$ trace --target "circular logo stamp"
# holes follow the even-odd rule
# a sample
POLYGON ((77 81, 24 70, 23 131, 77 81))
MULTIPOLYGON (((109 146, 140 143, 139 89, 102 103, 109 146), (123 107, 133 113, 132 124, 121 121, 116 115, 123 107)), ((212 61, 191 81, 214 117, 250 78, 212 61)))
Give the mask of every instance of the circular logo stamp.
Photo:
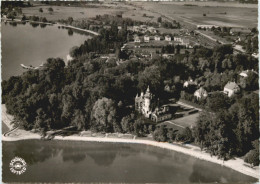
POLYGON ((15 174, 19 175, 23 174, 26 170, 27 165, 24 159, 23 159, 19 157, 16 157, 12 159, 9 165, 10 169, 11 172, 15 174))

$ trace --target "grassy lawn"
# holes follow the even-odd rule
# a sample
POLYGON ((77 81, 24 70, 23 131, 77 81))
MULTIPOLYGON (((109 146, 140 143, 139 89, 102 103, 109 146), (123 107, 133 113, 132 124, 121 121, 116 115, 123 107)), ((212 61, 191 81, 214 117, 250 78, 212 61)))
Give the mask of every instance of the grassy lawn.
POLYGON ((199 117, 199 113, 195 113, 195 114, 184 116, 184 117, 172 120, 170 121, 178 125, 186 127, 192 127, 190 126, 194 127, 196 124, 197 118, 199 117))

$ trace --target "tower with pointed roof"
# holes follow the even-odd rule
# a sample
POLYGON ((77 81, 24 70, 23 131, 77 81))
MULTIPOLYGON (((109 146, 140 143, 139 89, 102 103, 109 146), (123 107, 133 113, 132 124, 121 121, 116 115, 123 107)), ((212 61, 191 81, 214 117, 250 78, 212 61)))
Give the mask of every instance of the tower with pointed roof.
POLYGON ((149 85, 144 96, 144 105, 142 111, 143 109, 143 115, 144 113, 145 117, 149 117, 149 116, 151 112, 150 106, 151 102, 151 98, 152 98, 149 87, 149 85))
POLYGON ((151 113, 152 112, 150 107, 151 105, 152 95, 150 91, 149 87, 149 85, 147 89, 145 93, 145 95, 142 91, 140 96, 139 97, 137 93, 137 96, 135 98, 135 109, 139 111, 140 112, 145 115, 145 117, 149 118, 151 113))

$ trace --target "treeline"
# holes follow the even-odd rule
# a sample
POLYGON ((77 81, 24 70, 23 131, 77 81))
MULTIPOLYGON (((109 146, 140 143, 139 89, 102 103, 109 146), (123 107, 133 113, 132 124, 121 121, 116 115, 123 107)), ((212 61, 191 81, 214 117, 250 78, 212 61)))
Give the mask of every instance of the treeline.
POLYGON ((259 99, 258 94, 251 93, 242 97, 241 96, 228 102, 223 96, 219 96, 211 101, 211 106, 205 112, 201 113, 197 121, 197 124, 195 128, 193 133, 196 143, 201 146, 202 150, 204 147, 210 154, 219 156, 221 158, 225 159, 229 159, 235 156, 242 156, 250 150, 254 148, 252 142, 259 139, 259 99))
POLYGON ((173 141, 182 142, 193 142, 194 140, 191 129, 187 127, 182 131, 175 130, 171 128, 167 128, 163 125, 157 126, 153 133, 153 139, 159 142, 167 142, 172 143, 173 141))
POLYGON ((124 27, 120 30, 118 30, 117 24, 113 24, 110 29, 104 29, 100 30, 100 35, 86 41, 79 47, 74 47, 71 51, 70 53, 72 57, 79 57, 87 54, 88 53, 95 52, 95 54, 100 54, 115 53, 116 50, 121 48, 122 44, 127 40, 127 32, 126 27, 124 27))
POLYGON ((9 18, 14 19, 16 17, 22 15, 22 7, 30 7, 33 5, 29 2, 17 1, 2 1, 1 4, 1 13, 2 15, 6 15, 8 19, 9 18))

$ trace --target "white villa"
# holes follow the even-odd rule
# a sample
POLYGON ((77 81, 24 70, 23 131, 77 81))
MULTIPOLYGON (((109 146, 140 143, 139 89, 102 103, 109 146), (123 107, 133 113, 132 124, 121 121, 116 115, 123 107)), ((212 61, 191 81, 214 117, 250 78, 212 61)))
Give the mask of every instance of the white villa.
POLYGON ((224 89, 224 93, 228 95, 228 97, 230 97, 235 94, 240 92, 240 87, 234 82, 229 82, 225 85, 224 89))

